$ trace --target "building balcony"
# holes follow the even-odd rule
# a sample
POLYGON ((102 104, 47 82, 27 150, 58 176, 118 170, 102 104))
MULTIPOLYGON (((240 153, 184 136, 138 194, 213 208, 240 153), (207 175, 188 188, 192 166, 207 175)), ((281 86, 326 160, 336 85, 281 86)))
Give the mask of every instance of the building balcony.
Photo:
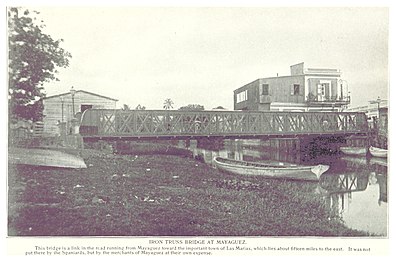
POLYGON ((329 105, 346 105, 350 104, 350 96, 342 96, 344 97, 338 96, 324 96, 322 97, 309 94, 306 101, 309 105, 322 105, 320 106, 329 105))

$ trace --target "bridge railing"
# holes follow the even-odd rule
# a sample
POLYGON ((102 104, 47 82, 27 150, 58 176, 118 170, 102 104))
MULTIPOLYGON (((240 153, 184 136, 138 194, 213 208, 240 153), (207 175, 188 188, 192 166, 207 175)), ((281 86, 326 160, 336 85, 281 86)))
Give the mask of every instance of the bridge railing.
POLYGON ((366 133, 368 129, 367 120, 364 113, 354 112, 275 112, 269 111, 265 112, 253 111, 191 111, 169 110, 122 110, 90 109, 85 111, 82 117, 80 128, 80 134, 86 137, 121 137, 180 136, 212 136, 281 135, 327 134, 346 133, 366 133))

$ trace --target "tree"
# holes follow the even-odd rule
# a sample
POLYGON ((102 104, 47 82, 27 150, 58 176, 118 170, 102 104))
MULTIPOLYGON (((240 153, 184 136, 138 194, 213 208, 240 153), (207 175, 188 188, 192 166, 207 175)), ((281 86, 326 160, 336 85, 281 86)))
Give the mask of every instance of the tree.
POLYGON ((173 107, 174 102, 169 98, 165 99, 163 107, 165 110, 169 110, 170 108, 174 108, 173 107))
POLYGON ((144 106, 140 106, 142 105, 138 104, 135 109, 138 110, 144 110, 147 108, 144 106))
POLYGON ((190 105, 180 107, 179 110, 204 110, 204 106, 197 104, 188 104, 190 105))
MULTIPOLYGON (((43 106, 42 99, 45 95, 43 92, 44 89, 43 84, 52 80, 60 81, 55 76, 58 72, 55 68, 60 67, 65 68, 69 66, 69 59, 72 55, 59 46, 63 40, 53 40, 51 36, 41 32, 45 25, 41 24, 37 25, 35 17, 31 18, 28 10, 13 7, 8 9, 8 34, 9 56, 9 111, 11 120, 22 119, 35 121, 43 119, 43 106)), ((33 14, 39 14, 37 11, 33 14)))
POLYGON ((225 110, 227 109, 222 106, 218 106, 212 109, 215 110, 225 110))
POLYGON ((126 111, 130 110, 130 108, 127 104, 123 104, 123 108, 122 106, 121 110, 126 111))

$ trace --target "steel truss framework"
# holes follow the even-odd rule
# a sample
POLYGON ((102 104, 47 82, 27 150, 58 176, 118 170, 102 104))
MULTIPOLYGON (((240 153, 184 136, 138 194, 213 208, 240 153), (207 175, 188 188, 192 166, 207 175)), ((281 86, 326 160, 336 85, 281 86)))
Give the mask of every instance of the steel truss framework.
POLYGON ((244 111, 192 111, 170 110, 117 110, 91 109, 84 112, 81 122, 80 129, 81 135, 85 137, 120 137, 185 137, 214 136, 227 137, 276 136, 294 135, 293 136, 316 134, 322 135, 341 134, 365 134, 368 130, 367 120, 364 113, 350 112, 272 112, 244 111))
POLYGON ((357 191, 363 191, 367 188, 368 182, 368 174, 364 174, 348 173, 349 174, 338 175, 334 176, 333 174, 325 174, 320 177, 319 183, 322 188, 326 190, 331 194, 337 193, 349 193, 357 191))

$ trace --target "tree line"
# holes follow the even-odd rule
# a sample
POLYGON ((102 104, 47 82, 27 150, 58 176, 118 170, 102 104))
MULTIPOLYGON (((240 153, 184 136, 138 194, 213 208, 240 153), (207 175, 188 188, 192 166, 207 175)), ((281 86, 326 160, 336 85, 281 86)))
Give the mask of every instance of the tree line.
POLYGON ((49 35, 44 33, 45 26, 42 20, 39 21, 36 16, 40 13, 35 11, 31 12, 29 10, 15 7, 11 7, 7 9, 8 27, 8 108, 11 121, 26 120, 35 121, 42 120, 43 116, 43 103, 41 99, 45 97, 44 88, 44 83, 52 81, 60 81, 56 76, 58 72, 57 68, 65 68, 69 66, 71 54, 61 47, 63 40, 55 40, 49 35))
MULTIPOLYGON (((199 104, 188 104, 188 105, 180 107, 178 110, 184 110, 186 111, 191 110, 196 111, 205 110, 204 106, 199 104)), ((167 98, 166 100, 165 98, 163 105, 163 109, 168 110, 173 109, 173 105, 174 103, 171 98, 167 98)), ((135 107, 135 110, 146 110, 146 107, 139 104, 135 107)), ((120 108, 123 110, 132 110, 132 109, 129 105, 125 104, 122 104, 124 105, 120 108)), ((225 108, 221 106, 218 106, 212 109, 216 110, 226 110, 225 108)))

